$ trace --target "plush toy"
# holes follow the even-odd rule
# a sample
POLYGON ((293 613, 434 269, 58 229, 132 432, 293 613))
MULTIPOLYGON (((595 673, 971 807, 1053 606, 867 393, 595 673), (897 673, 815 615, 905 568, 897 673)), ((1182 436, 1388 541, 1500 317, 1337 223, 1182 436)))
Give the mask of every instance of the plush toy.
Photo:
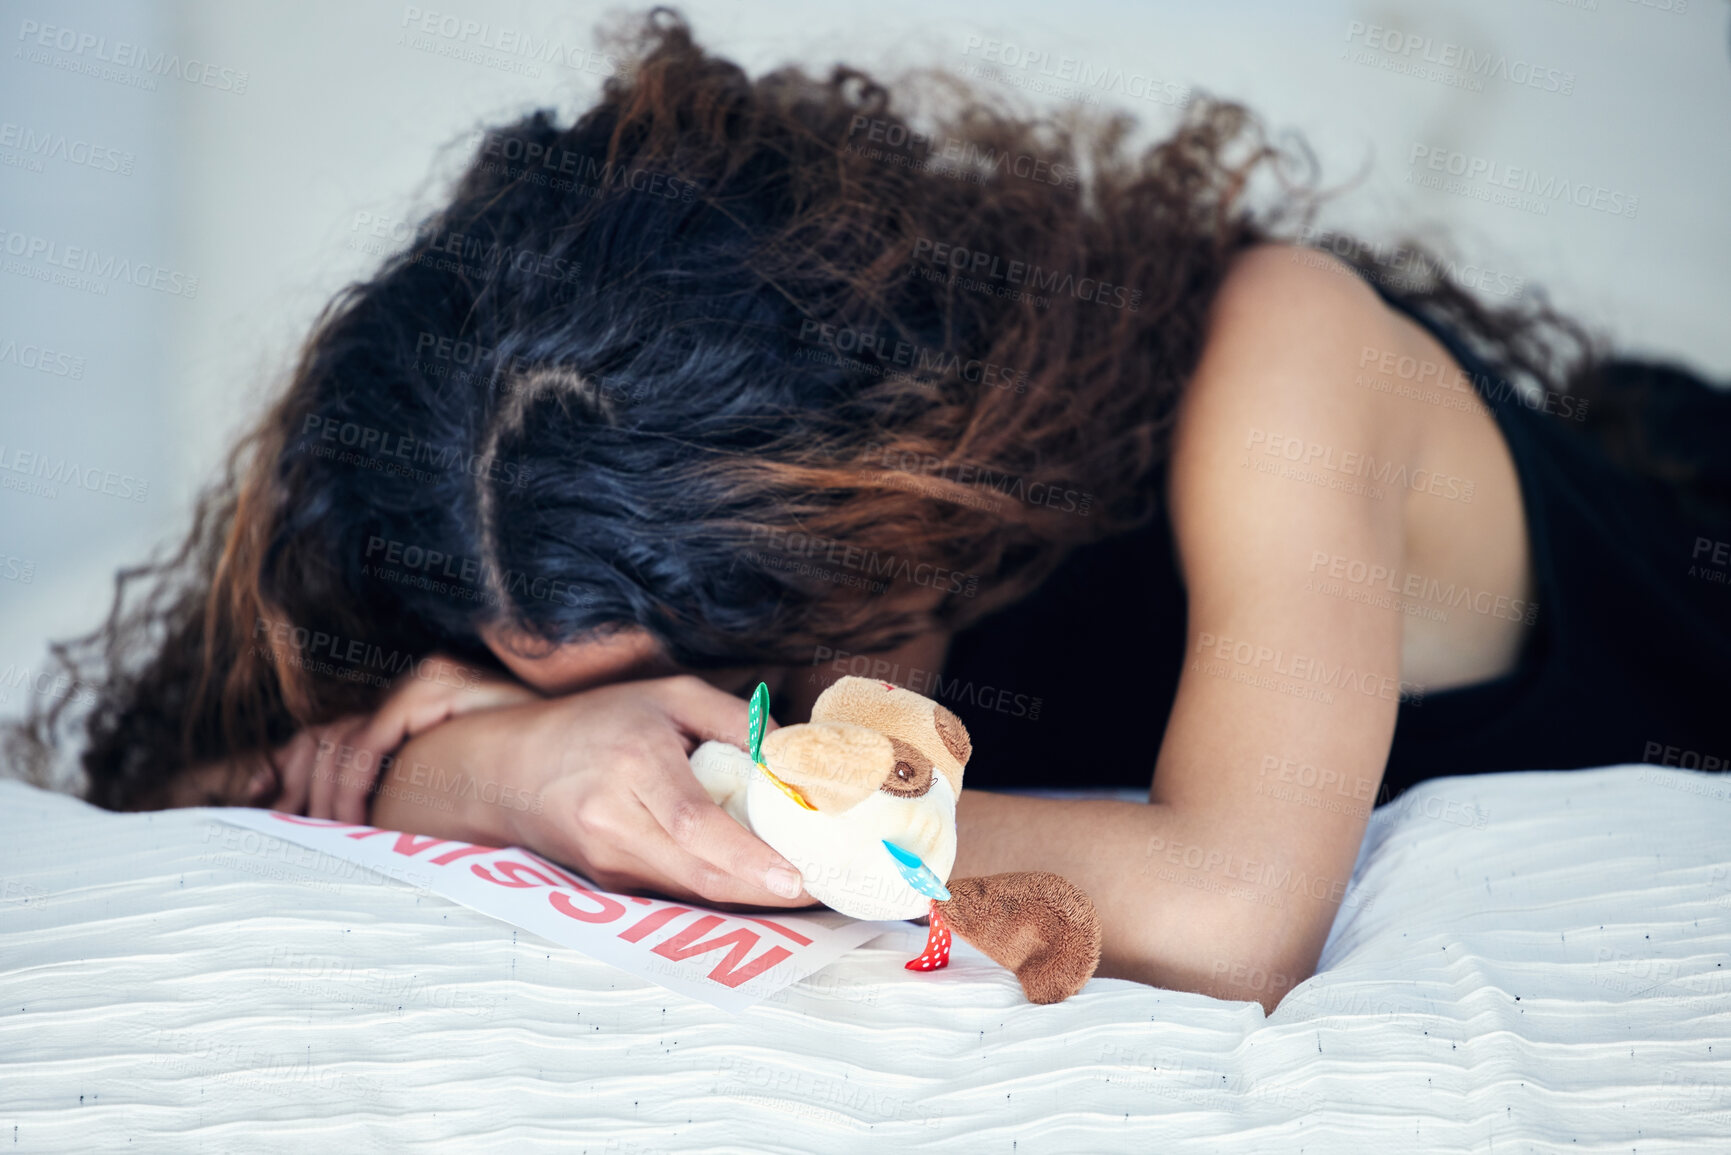
POLYGON ((692 768, 707 791, 726 811, 801 870, 808 894, 834 909, 859 919, 930 919, 926 948, 907 968, 932 971, 947 965, 952 931, 1016 974, 1030 1002, 1056 1003, 1079 991, 1098 965, 1101 931, 1093 904, 1083 891, 1056 873, 1010 872, 947 883, 956 856, 956 807, 972 742, 958 717, 929 698, 891 683, 849 676, 827 687, 814 703, 811 722, 786 726, 764 736, 769 692, 761 683, 752 697, 748 752, 727 742, 706 741, 691 755, 692 768))

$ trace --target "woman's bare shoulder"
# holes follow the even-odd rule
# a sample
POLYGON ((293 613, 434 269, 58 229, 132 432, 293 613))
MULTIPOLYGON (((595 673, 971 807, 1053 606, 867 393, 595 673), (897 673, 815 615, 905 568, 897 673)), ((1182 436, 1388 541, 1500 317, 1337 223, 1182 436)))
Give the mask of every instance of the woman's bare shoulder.
POLYGON ((1202 357, 1183 392, 1172 437, 1167 501, 1182 573, 1193 598, 1222 602, 1289 602, 1292 614, 1308 618, 1316 606, 1267 588, 1269 582, 1289 584, 1288 564, 1323 550, 1397 558, 1405 547, 1405 501, 1389 499, 1367 474, 1367 463, 1423 462, 1423 408, 1363 385, 1366 350, 1406 349, 1410 327, 1367 285, 1332 258, 1290 246, 1268 245, 1247 251, 1233 264, 1212 306, 1202 357))
POLYGON ((1223 351, 1279 358, 1299 368, 1307 358, 1344 353, 1355 363, 1365 337, 1392 334, 1395 319, 1378 294, 1352 268, 1329 253, 1287 244, 1269 243, 1248 249, 1233 260, 1211 306, 1206 353, 1223 351))
POLYGON ((1359 447, 1389 452, 1409 450, 1419 433, 1416 406, 1389 404, 1386 394, 1358 384, 1367 355, 1404 348, 1411 342, 1410 328, 1346 265, 1328 254, 1285 244, 1265 244, 1246 251, 1233 262, 1212 303, 1203 351, 1196 371, 1184 392, 1174 447, 1174 469, 1182 469, 1189 458, 1185 444, 1198 438, 1245 437, 1247 425, 1270 436, 1301 436, 1308 443, 1359 447))
POLYGON ((1195 435, 1223 419, 1235 421, 1249 415, 1300 422, 1310 433, 1370 438, 1384 444, 1412 436, 1412 405, 1387 405, 1381 393, 1356 386, 1367 351, 1400 348, 1410 342, 1409 328, 1351 268, 1334 256, 1288 244, 1261 244, 1234 259, 1208 313, 1208 332, 1196 370, 1185 389, 1178 436, 1195 435))

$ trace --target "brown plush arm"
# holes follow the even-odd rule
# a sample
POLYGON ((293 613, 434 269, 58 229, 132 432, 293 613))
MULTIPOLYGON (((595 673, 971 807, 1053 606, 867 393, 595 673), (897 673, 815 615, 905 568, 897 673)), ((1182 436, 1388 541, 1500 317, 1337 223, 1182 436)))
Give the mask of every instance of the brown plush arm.
POLYGON ((1047 872, 1022 871, 949 882, 950 900, 938 903, 942 918, 952 931, 1016 974, 1028 999, 1035 1004, 1057 1003, 1078 992, 1094 972, 1100 957, 1101 929, 1096 911, 1087 894, 1063 877, 1047 872))

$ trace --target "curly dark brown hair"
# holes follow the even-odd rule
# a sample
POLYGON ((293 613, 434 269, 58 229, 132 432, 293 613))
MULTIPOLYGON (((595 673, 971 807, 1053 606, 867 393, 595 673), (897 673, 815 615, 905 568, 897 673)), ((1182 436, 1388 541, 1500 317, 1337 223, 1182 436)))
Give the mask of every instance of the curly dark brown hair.
MULTIPOLYGON (((702 49, 677 14, 655 9, 618 46, 631 67, 606 81, 600 100, 565 128, 546 110, 486 131, 452 194, 370 278, 346 287, 318 318, 285 391, 232 454, 177 551, 121 573, 107 622, 54 655, 98 700, 83 722, 87 798, 110 809, 162 806, 169 781, 185 767, 271 751, 300 728, 373 706, 392 673, 436 650, 496 666, 478 631, 502 623, 549 644, 641 626, 686 667, 804 662, 817 645, 878 652, 935 625, 958 629, 1032 591, 1075 546, 1137 528, 1153 514, 1175 404, 1201 353, 1209 307, 1235 255, 1312 220, 1312 183, 1292 180, 1260 211, 1246 191, 1254 175, 1294 170, 1243 106, 1207 97, 1190 102, 1163 140, 1133 148, 1131 117, 1080 110, 1034 117, 938 72, 911 72, 890 89, 848 66, 817 80, 791 66, 757 77, 702 49), (866 590, 804 565, 817 549, 856 551, 866 590), (920 585, 941 595, 933 607, 899 595, 920 585)), ((1452 319, 1505 364, 1560 382, 1556 337, 1587 345, 1537 299, 1497 311, 1434 272, 1409 277, 1401 290, 1452 319)), ((39 773, 75 720, 65 699, 34 711, 11 735, 14 751, 39 773)))

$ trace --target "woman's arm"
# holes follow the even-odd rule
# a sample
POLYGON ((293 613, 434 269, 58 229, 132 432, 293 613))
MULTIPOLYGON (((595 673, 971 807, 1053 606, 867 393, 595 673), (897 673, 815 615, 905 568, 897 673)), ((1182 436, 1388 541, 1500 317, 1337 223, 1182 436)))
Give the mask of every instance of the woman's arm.
POLYGON ((1250 899, 1264 870, 1245 866, 1256 854, 1248 841, 1192 823, 1180 808, 1160 803, 1040 799, 964 790, 958 808, 958 855, 952 878, 1034 869, 1057 872, 1087 891, 1100 915, 1104 934, 1098 975, 1227 998, 1260 1000, 1270 1012, 1287 990, 1310 974, 1279 951, 1281 922, 1293 913, 1250 899), (1260 976, 1254 988, 1247 981, 1252 972, 1260 976))
POLYGON ((393 752, 409 739, 455 716, 540 699, 540 695, 513 679, 437 654, 430 654, 402 674, 374 710, 303 728, 268 758, 262 751, 186 768, 166 785, 164 803, 170 807, 206 805, 268 805, 275 810, 354 823, 368 820, 368 797, 376 788, 379 775, 393 761, 393 752))
POLYGON ((602 685, 567 695, 455 717, 414 738, 399 752, 379 788, 372 821, 379 826, 492 845, 520 845, 576 869, 603 888, 618 891, 651 890, 671 897, 720 904, 787 907, 812 904, 796 868, 715 804, 694 775, 687 757, 700 741, 723 735, 743 735, 748 727, 747 703, 690 674, 602 685))
POLYGON ((1370 290, 1354 279, 1289 261, 1283 250, 1264 248, 1243 259, 1220 293, 1207 350, 1179 414, 1171 473, 1171 514, 1189 600, 1188 654, 1152 781, 1151 804, 1030 799, 963 791, 956 876, 1035 868, 1065 873, 1093 897, 1105 928, 1100 974, 1276 1005, 1285 989, 1311 975, 1350 877, 1390 744, 1401 690, 1401 618, 1304 591, 1303 578, 1315 555, 1400 559, 1406 500, 1437 500, 1388 485, 1385 468, 1427 468, 1412 413, 1353 383, 1362 348, 1400 349, 1406 337, 1370 290))
POLYGON ((546 803, 540 791, 530 788, 517 768, 525 765, 520 740, 534 711, 527 704, 472 713, 447 720, 413 737, 392 757, 382 774, 372 801, 369 823, 384 828, 495 846, 511 845, 516 840, 511 817, 513 811, 544 812, 546 803))

